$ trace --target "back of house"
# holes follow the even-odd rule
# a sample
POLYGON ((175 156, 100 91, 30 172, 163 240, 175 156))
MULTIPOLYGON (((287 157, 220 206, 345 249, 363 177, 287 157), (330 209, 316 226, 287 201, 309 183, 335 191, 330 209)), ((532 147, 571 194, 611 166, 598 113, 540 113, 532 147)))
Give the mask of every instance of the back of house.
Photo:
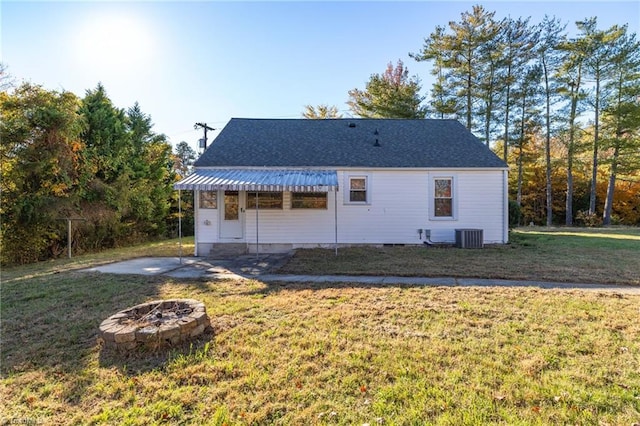
POLYGON ((507 165, 456 120, 348 119, 309 120, 305 119, 232 119, 195 163, 195 172, 175 185, 175 189, 195 191, 196 255, 207 256, 212 249, 228 245, 244 251, 276 252, 301 247, 330 247, 358 245, 410 245, 428 243, 452 243, 467 230, 475 230, 473 238, 480 238, 479 244, 506 243, 508 239, 507 165))

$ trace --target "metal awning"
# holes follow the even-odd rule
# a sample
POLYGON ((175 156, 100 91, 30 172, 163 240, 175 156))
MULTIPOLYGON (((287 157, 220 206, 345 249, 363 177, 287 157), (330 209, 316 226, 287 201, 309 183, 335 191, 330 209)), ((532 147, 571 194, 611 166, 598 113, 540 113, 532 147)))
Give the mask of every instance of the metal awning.
POLYGON ((243 191, 282 191, 305 192, 322 192, 335 191, 339 188, 336 170, 274 170, 240 169, 208 169, 206 170, 197 170, 186 178, 174 184, 174 190, 203 190, 207 191, 220 190, 243 191))

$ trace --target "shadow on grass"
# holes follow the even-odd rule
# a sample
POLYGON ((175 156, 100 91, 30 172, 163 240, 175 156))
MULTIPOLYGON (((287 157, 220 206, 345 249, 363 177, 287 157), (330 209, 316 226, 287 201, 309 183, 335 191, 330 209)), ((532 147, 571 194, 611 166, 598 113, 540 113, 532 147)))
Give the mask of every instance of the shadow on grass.
MULTIPOLYGON (((337 281, 331 282, 290 282, 280 281, 266 282, 260 281, 259 277, 255 280, 263 285, 259 288, 256 288, 252 290, 239 293, 237 295, 248 296, 267 296, 277 294, 282 292, 301 291, 321 291, 331 289, 335 290, 346 289, 383 289, 395 288, 400 289, 425 288, 424 284, 400 283, 385 283, 383 284, 377 283, 337 281)), ((448 285, 433 285, 428 287, 436 288, 443 287, 452 288, 448 285)))
POLYGON ((200 335, 193 339, 170 347, 166 347, 155 349, 139 348, 129 351, 125 351, 101 347, 99 357, 99 366, 103 368, 117 368, 120 374, 131 377, 155 370, 161 370, 168 364, 180 358, 185 358, 196 357, 201 353, 208 351, 215 335, 213 328, 209 327, 200 335))
MULTIPOLYGON (((130 376, 156 369, 161 369, 173 360, 201 351, 212 340, 213 334, 209 330, 191 342, 162 351, 134 354, 119 354, 102 350, 97 340, 99 325, 104 319, 125 308, 151 300, 166 298, 166 285, 173 283, 165 277, 68 272, 19 282, 3 283, 1 288, 2 304, 2 350, 0 354, 0 377, 15 382, 14 386, 38 388, 52 381, 65 383, 59 397, 68 404, 77 405, 104 374, 114 374, 107 371, 101 371, 95 367, 115 368, 117 373, 130 376)), ((189 282, 183 290, 195 293, 210 291, 205 283, 189 282)))

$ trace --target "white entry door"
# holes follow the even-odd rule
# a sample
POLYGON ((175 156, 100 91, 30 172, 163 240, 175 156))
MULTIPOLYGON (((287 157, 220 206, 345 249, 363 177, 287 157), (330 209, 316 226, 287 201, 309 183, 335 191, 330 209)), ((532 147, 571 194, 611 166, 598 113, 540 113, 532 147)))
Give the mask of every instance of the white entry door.
POLYGON ((222 215, 221 214, 220 237, 223 239, 243 239, 244 205, 243 199, 239 191, 224 191, 222 215))

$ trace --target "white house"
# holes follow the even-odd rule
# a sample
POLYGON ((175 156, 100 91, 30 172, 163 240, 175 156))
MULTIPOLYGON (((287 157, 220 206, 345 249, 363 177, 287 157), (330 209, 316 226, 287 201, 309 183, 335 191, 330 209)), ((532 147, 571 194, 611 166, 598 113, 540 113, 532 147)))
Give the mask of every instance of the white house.
POLYGON ((334 247, 364 244, 420 245, 424 243, 452 243, 468 235, 482 240, 478 243, 506 243, 508 239, 507 165, 456 120, 352 119, 232 119, 197 161, 193 173, 174 185, 177 190, 194 190, 196 256, 205 256, 218 247, 234 247, 249 252, 271 252, 303 247, 334 247))

